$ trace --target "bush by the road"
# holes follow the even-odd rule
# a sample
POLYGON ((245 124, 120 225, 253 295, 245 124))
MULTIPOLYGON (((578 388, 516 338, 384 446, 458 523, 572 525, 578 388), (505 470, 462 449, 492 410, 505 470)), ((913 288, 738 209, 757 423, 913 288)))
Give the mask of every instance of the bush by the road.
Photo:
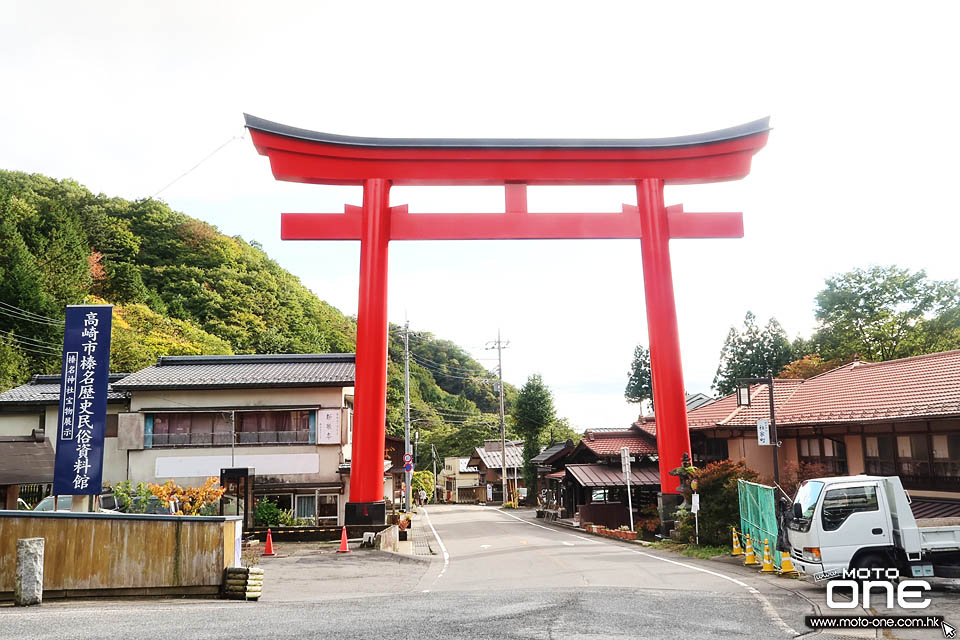
MULTIPOLYGON (((725 460, 712 463, 694 473, 700 496, 699 527, 700 545, 728 545, 731 538, 731 528, 740 524, 737 480, 757 481, 758 473, 747 467, 743 459, 735 463, 729 460, 725 460)), ((694 514, 684 512, 683 516, 678 519, 677 530, 682 540, 694 541, 696 536, 694 514)))

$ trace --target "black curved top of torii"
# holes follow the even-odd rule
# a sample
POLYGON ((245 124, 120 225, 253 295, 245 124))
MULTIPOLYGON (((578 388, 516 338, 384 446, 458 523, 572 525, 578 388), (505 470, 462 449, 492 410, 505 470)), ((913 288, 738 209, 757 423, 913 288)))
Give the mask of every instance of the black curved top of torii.
POLYGON ((649 149, 694 146, 728 141, 758 135, 770 130, 768 117, 732 127, 699 134, 662 138, 616 139, 521 138, 517 139, 487 138, 387 138, 348 136, 314 131, 285 125, 244 113, 246 126, 251 129, 285 137, 319 143, 345 146, 374 148, 477 149, 649 149))

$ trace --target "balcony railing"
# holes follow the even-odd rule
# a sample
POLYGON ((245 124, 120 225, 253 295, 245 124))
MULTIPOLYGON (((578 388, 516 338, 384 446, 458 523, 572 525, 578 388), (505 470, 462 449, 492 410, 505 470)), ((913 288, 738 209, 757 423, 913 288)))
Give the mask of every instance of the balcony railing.
POLYGON ((200 447, 244 445, 285 444, 315 444, 315 439, 309 430, 289 431, 230 432, 162 434, 145 435, 145 446, 152 448, 165 447, 200 447))

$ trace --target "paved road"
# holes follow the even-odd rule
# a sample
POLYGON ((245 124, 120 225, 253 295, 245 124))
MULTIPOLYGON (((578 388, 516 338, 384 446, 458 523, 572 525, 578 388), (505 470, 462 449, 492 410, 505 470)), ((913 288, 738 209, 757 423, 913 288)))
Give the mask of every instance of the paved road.
MULTIPOLYGON (((178 640, 206 638, 377 638, 456 639, 543 638, 789 638, 794 630, 807 633, 801 616, 813 612, 818 590, 802 582, 764 578, 740 566, 691 560, 541 524, 528 512, 508 512, 471 506, 435 506, 427 511, 447 553, 425 561, 372 551, 337 556, 330 547, 290 544, 281 548, 281 557, 263 560, 266 576, 265 595, 260 603, 184 600, 53 602, 29 611, 0 606, 0 638, 45 639, 160 638, 178 640)), ((427 526, 424 516, 414 526, 427 526)))

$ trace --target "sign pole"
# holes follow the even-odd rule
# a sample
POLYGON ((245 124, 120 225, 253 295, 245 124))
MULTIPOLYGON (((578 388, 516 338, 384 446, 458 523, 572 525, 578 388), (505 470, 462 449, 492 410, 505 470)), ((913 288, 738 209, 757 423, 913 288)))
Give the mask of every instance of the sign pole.
POLYGON ((106 411, 109 376, 110 343, 112 320, 112 305, 67 305, 66 310, 62 363, 54 478, 54 495, 73 495, 71 511, 89 511, 93 509, 93 501, 88 496, 101 494, 106 411))
POLYGON ((622 469, 626 483, 626 488, 628 500, 628 508, 630 524, 630 530, 635 531, 632 504, 632 498, 630 482, 631 468, 631 462, 629 448, 627 447, 621 447, 621 455, 622 469))

